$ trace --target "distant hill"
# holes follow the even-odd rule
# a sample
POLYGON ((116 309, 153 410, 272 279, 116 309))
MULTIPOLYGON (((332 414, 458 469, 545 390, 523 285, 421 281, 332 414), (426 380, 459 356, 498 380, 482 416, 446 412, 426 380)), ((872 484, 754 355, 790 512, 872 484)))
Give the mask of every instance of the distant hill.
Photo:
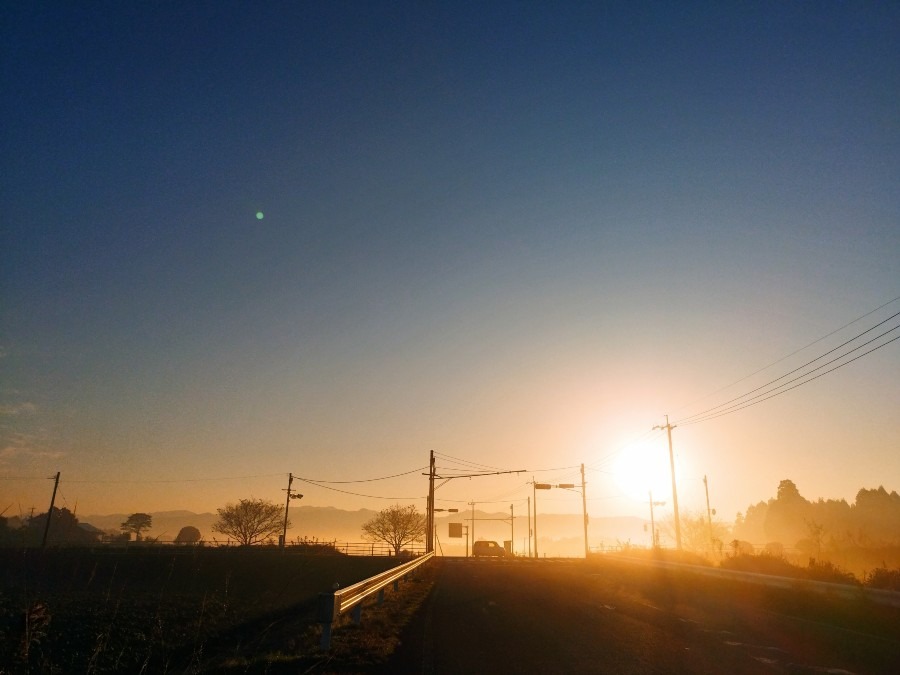
MULTIPOLYGON (((288 540, 305 538, 323 541, 354 542, 364 541, 361 534, 362 525, 376 514, 375 510, 365 509, 351 511, 330 507, 303 506, 290 508, 291 527, 288 531, 288 540)), ((583 553, 583 528, 581 514, 539 514, 538 527, 540 555, 579 555, 583 553)), ((589 542, 592 547, 607 546, 623 543, 644 544, 649 537, 644 531, 645 520, 635 517, 592 517, 589 523, 589 542)), ((211 530, 218 514, 207 512, 199 513, 183 510, 152 512, 152 529, 144 536, 157 537, 163 541, 173 540, 184 525, 196 527, 205 541, 224 538, 211 530)), ((475 511, 475 538, 501 542, 510 538, 510 526, 507 513, 475 511)), ((471 528, 471 511, 436 518, 437 538, 442 550, 449 555, 464 554, 466 542, 462 539, 449 539, 449 523, 461 523, 471 528)), ((118 513, 114 514, 78 516, 82 523, 104 531, 120 532, 120 526, 130 514, 118 513)), ((517 513, 514 524, 515 550, 520 553, 528 549, 528 517, 517 513)))

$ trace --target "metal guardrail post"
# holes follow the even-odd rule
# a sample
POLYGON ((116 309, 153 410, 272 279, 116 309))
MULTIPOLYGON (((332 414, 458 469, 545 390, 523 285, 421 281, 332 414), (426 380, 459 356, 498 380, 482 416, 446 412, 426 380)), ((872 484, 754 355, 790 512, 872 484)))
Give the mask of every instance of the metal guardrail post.
POLYGON ((320 646, 321 650, 328 650, 330 647, 332 627, 335 617, 335 597, 334 593, 319 593, 317 604, 317 622, 321 624, 322 632, 320 646))

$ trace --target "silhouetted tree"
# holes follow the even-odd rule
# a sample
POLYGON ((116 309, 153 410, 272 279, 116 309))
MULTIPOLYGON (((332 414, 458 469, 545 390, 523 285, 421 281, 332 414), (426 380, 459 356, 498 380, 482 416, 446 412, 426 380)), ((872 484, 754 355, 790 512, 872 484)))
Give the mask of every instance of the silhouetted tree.
POLYGON ((900 495, 895 491, 888 493, 882 485, 877 489, 862 489, 858 491, 854 505, 851 510, 851 528, 861 535, 858 539, 866 539, 871 544, 900 544, 900 495))
POLYGON ((738 539, 754 542, 761 544, 766 542, 765 525, 766 516, 768 511, 768 503, 761 500, 760 502, 747 508, 745 515, 738 514, 733 531, 734 536, 738 539))
POLYGON ((810 503, 802 497, 796 485, 790 480, 781 480, 778 486, 776 499, 769 502, 765 520, 765 532, 769 541, 776 541, 788 546, 792 546, 808 534, 806 523, 810 516, 810 503))
MULTIPOLYGON (((682 511, 680 520, 681 526, 682 545, 685 550, 700 553, 721 553, 725 542, 731 539, 728 527, 722 523, 714 520, 711 527, 706 513, 693 513, 689 511, 682 511)), ((666 530, 671 539, 674 540, 674 517, 670 517, 666 522, 666 530)))
POLYGON ((195 526, 183 526, 181 529, 175 539, 175 543, 188 544, 193 544, 199 542, 201 539, 201 533, 195 526))
POLYGON ((367 540, 384 542, 393 547, 395 555, 399 555, 401 550, 404 545, 424 540, 426 525, 425 516, 418 513, 414 505, 403 507, 399 505, 394 505, 381 511, 362 526, 363 537, 367 540))
POLYGON ((217 509, 219 520, 212 526, 212 530, 235 539, 242 545, 250 545, 261 542, 270 537, 281 532, 283 525, 283 512, 280 506, 261 499, 242 499, 236 504, 229 504, 224 508, 217 509))
POLYGON ((131 532, 135 533, 137 542, 141 540, 141 534, 143 530, 149 530, 152 525, 152 515, 144 513, 135 513, 130 515, 126 521, 121 524, 120 528, 125 532, 131 532))

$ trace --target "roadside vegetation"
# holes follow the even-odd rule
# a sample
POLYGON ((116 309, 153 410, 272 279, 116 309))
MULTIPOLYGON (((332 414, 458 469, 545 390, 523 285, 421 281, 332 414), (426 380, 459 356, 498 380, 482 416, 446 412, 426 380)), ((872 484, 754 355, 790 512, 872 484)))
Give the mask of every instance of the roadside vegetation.
MULTIPOLYGON (((349 585, 396 565, 397 558, 287 553, 275 547, 217 549, 173 546, 123 550, 106 548, 0 549, 0 665, 0 672, 200 672, 274 664, 312 665, 324 658, 318 649, 320 629, 314 618, 318 593, 349 585)), ((390 592, 381 613, 393 606, 390 592)))

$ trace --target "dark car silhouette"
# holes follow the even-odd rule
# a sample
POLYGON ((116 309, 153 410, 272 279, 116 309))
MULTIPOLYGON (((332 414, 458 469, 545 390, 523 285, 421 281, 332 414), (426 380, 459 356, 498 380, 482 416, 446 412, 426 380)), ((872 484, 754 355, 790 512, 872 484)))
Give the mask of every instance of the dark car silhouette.
POLYGON ((473 557, 505 557, 508 555, 505 549, 496 542, 494 541, 476 541, 473 545, 473 557))

